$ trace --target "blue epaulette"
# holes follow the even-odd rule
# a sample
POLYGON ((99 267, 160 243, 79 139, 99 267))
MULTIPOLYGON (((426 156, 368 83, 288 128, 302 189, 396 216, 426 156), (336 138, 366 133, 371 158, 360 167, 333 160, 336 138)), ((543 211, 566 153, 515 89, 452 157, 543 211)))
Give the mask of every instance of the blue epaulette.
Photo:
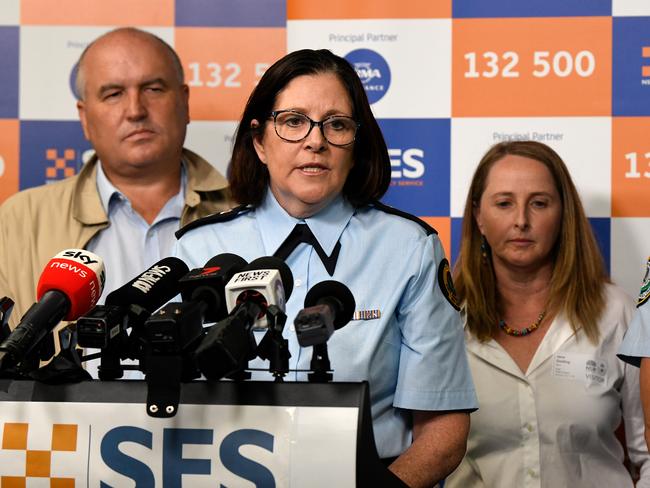
POLYGON ((434 228, 426 222, 419 218, 411 214, 387 205, 382 203, 378 201, 374 201, 370 204, 374 207, 386 213, 394 215, 407 219, 416 223, 422 227, 425 231, 427 235, 435 234, 437 235, 438 233, 435 228, 434 228))
POLYGON ((187 232, 193 229, 209 224, 227 222, 247 213, 255 207, 251 205, 242 205, 198 219, 189 223, 174 233, 177 239, 179 239, 187 232))

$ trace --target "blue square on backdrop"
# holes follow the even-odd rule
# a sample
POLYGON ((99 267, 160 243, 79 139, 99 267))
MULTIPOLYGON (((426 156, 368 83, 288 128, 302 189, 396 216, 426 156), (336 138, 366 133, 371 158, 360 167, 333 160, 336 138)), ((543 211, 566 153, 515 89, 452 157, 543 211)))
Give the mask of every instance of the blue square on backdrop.
POLYGON ((613 17, 613 53, 612 68, 613 72, 612 85, 612 112, 614 116, 650 116, 650 66, 650 17, 613 17), (644 66, 646 72, 644 77, 644 66))
MULTIPOLYGON (((177 26, 228 27, 286 27, 286 0, 176 0, 175 7, 175 20, 177 26)), ((229 49, 236 49, 236 46, 230 46, 229 49)), ((252 38, 250 42, 256 42, 252 38)))
POLYGON ((0 26, 0 58, 1 62, 0 77, 0 118, 18 118, 18 113, 19 68, 19 27, 15 26, 0 26))
POLYGON ((452 269, 460 252, 461 239, 462 231, 462 227, 463 217, 452 217, 451 220, 451 238, 450 261, 452 269))
POLYGON ((453 0, 452 7, 452 17, 457 18, 490 18, 513 17, 549 17, 572 16, 609 16, 612 12, 612 0, 528 0, 524 1, 518 0, 453 0))
POLYGON ((76 121, 20 121, 20 159, 19 186, 20 190, 59 180, 78 172, 83 164, 83 157, 85 152, 91 149, 90 143, 84 138, 80 123, 76 121))
POLYGON ((450 119, 382 119, 378 121, 388 146, 392 172, 391 185, 382 202, 418 216, 448 216, 450 207, 450 119))
MULTIPOLYGON (((603 257, 608 274, 611 273, 611 218, 588 218, 591 225, 596 239, 603 257)), ((451 262, 452 268, 459 254, 461 241, 463 219, 460 217, 451 218, 451 262)))
POLYGON ((607 272, 609 275, 611 272, 611 266, 610 262, 611 258, 611 218, 588 218, 604 260, 607 272))

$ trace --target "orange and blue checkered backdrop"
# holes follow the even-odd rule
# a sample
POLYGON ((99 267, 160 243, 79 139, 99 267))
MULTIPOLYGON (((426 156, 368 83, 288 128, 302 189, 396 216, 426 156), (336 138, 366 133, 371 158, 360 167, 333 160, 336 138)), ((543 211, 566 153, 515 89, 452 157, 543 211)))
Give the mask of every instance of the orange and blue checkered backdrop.
POLYGON ((177 48, 190 86, 191 121, 186 145, 204 156, 223 172, 227 169, 233 133, 246 98, 266 67, 287 52, 302 48, 327 48, 351 61, 361 78, 389 145, 393 179, 386 202, 422 217, 437 227, 449 255, 455 257, 459 244, 461 216, 469 179, 480 157, 492 143, 513 139, 532 139, 552 145, 566 161, 578 187, 614 280, 636 295, 650 247, 650 0, 359 0, 105 0, 1 0, 0 11, 0 201, 18 190, 60 179, 77 171, 90 152, 78 122, 72 85, 76 60, 88 42, 115 26, 135 25, 155 33, 177 48))

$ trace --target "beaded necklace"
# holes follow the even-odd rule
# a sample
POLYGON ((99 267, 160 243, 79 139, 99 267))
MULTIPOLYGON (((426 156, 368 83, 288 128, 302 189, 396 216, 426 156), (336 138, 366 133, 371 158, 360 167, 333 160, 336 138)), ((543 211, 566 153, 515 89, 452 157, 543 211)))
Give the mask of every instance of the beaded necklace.
POLYGON ((521 329, 514 329, 508 326, 502 318, 497 325, 508 335, 514 336, 518 337, 527 335, 531 333, 538 328, 544 317, 546 313, 546 310, 543 310, 539 315, 535 322, 528 327, 521 329))

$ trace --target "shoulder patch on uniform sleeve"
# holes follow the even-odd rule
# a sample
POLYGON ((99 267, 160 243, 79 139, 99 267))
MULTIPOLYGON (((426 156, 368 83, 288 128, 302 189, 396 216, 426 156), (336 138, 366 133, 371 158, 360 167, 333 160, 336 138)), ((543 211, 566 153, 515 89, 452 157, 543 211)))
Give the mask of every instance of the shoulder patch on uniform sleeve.
POLYGON ((247 213, 254 208, 252 205, 241 205, 236 207, 198 219, 189 223, 182 228, 175 232, 176 239, 179 239, 187 232, 193 229, 209 224, 227 222, 247 213))
POLYGON ((650 295, 650 258, 649 256, 646 266, 646 270, 644 278, 641 287, 638 299, 637 300, 637 307, 639 307, 647 302, 650 295))
POLYGON ((434 228, 426 222, 419 218, 411 214, 387 205, 382 203, 378 201, 375 201, 370 204, 379 210, 380 210, 386 213, 398 216, 414 222, 421 226, 425 231, 427 235, 438 234, 435 228, 434 228))
POLYGON ((440 289, 442 293, 450 304, 458 311, 460 311, 460 305, 458 300, 453 282, 449 264, 446 258, 443 258, 438 267, 438 281, 440 289))

